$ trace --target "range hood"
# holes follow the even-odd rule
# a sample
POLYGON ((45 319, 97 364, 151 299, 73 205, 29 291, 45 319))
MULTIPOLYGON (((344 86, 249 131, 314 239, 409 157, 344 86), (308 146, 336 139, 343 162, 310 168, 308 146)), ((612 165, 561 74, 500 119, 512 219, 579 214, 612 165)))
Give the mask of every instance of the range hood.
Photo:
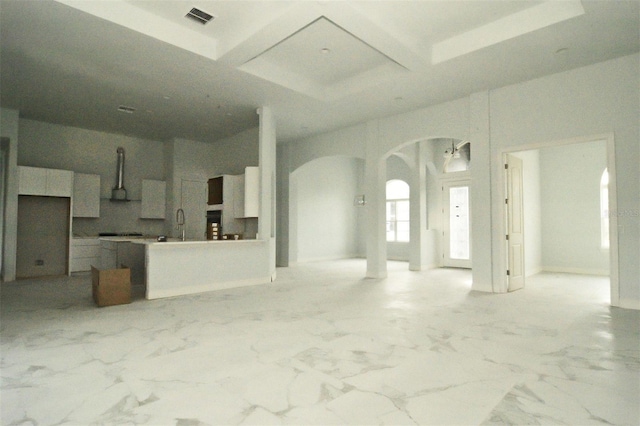
POLYGON ((125 157, 124 148, 118 146, 117 151, 117 162, 116 185, 112 190, 112 194, 111 201, 129 201, 127 198, 127 193, 124 187, 124 165, 125 157))

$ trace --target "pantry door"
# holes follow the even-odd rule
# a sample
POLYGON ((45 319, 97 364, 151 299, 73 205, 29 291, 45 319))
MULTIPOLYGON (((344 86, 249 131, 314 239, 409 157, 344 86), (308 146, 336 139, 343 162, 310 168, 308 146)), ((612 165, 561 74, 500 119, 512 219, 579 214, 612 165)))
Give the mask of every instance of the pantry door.
POLYGON ((471 268, 471 241, 470 200, 470 180, 463 180, 444 182, 442 186, 443 196, 443 266, 452 267, 471 268))
POLYGON ((185 236, 187 240, 206 240, 206 223, 207 183, 200 181, 182 179, 181 184, 181 207, 184 211, 185 215, 185 236))

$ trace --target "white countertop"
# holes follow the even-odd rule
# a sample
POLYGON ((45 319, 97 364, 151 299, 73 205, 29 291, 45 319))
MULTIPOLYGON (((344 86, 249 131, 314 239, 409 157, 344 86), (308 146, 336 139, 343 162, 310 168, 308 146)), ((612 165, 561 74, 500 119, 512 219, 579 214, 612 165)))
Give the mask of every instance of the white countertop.
POLYGON ((260 243, 264 240, 251 239, 233 240, 189 240, 183 241, 177 238, 170 238, 165 242, 160 242, 155 239, 148 239, 132 240, 131 243, 155 245, 161 246, 163 245, 167 246, 190 245, 222 244, 235 243, 245 244, 252 243, 260 243))
POLYGON ((141 236, 105 236, 101 237, 95 237, 103 241, 120 242, 128 242, 138 244, 148 244, 171 245, 198 244, 196 245, 205 244, 236 243, 246 243, 259 242, 263 240, 252 239, 232 240, 188 240, 182 241, 181 239, 173 237, 168 237, 167 240, 162 242, 157 240, 157 237, 141 236))

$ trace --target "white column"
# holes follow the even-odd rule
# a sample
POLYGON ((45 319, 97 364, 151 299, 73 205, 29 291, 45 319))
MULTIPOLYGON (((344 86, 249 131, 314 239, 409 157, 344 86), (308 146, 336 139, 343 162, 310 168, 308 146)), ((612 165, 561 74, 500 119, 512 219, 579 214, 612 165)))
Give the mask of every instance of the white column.
POLYGON ((260 239, 270 242, 269 247, 269 267, 273 279, 275 279, 276 261, 276 235, 275 216, 276 148, 276 129, 275 118, 270 107, 262 107, 258 109, 259 119, 259 155, 260 177, 260 208, 258 224, 258 233, 260 239))
POLYGON ((277 239, 276 262, 277 266, 289 267, 289 251, 290 247, 289 240, 290 210, 289 193, 290 187, 289 182, 290 178, 289 161, 289 147, 286 145, 281 145, 277 147, 277 178, 276 201, 276 233, 277 239))
MULTIPOLYGON (((471 211, 472 245, 472 286, 474 290, 490 292, 494 291, 493 286, 493 256, 492 225, 491 202, 492 198, 491 181, 492 160, 490 146, 490 115, 489 92, 480 92, 470 96, 470 129, 469 133, 471 144, 471 211), (477 163, 482 167, 473 167, 477 163)), ((497 232, 496 234, 502 235, 503 233, 497 232)))
POLYGON ((2 136, 9 137, 9 143, 8 150, 5 150, 6 162, 7 169, 5 185, 4 222, 4 241, 0 241, 3 245, 1 250, 3 274, 2 278, 5 282, 14 281, 16 277, 17 229, 18 199, 18 166, 17 162, 18 152, 18 131, 19 111, 15 110, 2 108, 0 111, 0 127, 2 130, 2 136))
POLYGON ((424 142, 418 142, 413 147, 413 163, 410 190, 410 240, 409 269, 415 271, 419 271, 427 266, 426 254, 427 220, 427 211, 426 166, 426 153, 424 147, 424 142))
POLYGON ((387 258, 385 225, 386 217, 386 161, 382 160, 379 151, 379 136, 378 121, 367 123, 365 170, 365 210, 367 265, 366 278, 383 278, 387 276, 386 256, 387 258))

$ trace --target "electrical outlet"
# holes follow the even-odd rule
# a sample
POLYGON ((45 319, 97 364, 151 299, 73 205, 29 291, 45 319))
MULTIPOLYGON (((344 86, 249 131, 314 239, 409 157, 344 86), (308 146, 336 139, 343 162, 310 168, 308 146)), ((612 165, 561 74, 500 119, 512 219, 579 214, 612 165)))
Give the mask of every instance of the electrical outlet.
POLYGON ((35 265, 38 266, 43 266, 44 264, 44 260, 40 259, 39 259, 35 261, 35 265))

